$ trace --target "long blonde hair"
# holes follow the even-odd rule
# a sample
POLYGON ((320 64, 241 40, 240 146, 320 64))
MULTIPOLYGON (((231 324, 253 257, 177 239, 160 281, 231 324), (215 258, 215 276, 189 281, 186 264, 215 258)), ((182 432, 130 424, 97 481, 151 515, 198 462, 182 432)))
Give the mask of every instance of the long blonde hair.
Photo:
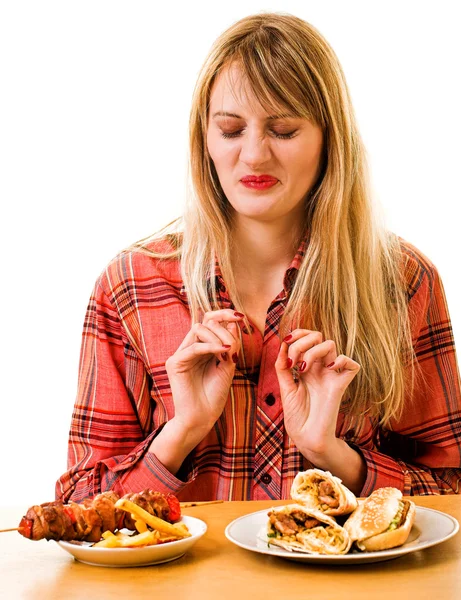
MULTIPOLYGON (((283 107, 298 116, 311 119, 322 128, 324 139, 323 169, 306 202, 304 235, 309 236, 306 251, 281 323, 281 336, 296 326, 322 332, 324 337, 335 341, 338 353, 351 357, 361 365, 361 370, 348 387, 344 401, 348 414, 371 417, 390 427, 401 414, 405 399, 410 398, 414 390, 418 364, 414 355, 406 285, 404 280, 405 256, 397 237, 385 228, 381 214, 372 198, 365 151, 358 128, 343 71, 336 55, 322 35, 310 24, 294 16, 280 13, 262 13, 241 19, 225 31, 214 43, 199 75, 192 101, 189 144, 191 189, 184 217, 182 234, 169 236, 177 245, 170 253, 149 252, 154 256, 167 258, 180 257, 183 277, 193 322, 200 320, 201 314, 217 307, 217 292, 214 274, 216 257, 236 310, 243 311, 231 265, 232 231, 228 203, 207 150, 206 139, 210 93, 216 77, 233 62, 240 67, 252 91, 264 107, 277 110, 283 107)), ((137 245, 144 248, 148 238, 137 245)))

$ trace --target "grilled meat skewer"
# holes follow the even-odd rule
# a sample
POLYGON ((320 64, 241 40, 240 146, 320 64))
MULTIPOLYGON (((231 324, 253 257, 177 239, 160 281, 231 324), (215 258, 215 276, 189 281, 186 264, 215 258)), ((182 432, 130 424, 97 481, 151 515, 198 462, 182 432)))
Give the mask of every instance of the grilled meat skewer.
MULTIPOLYGON (((104 530, 113 532, 124 527, 134 530, 135 524, 130 514, 114 507, 119 497, 115 492, 109 491, 87 499, 80 503, 71 502, 67 504, 57 501, 32 506, 20 522, 19 531, 23 536, 33 540, 41 539, 70 541, 75 540, 93 542, 99 541, 104 530)), ((126 493, 125 498, 138 505, 151 514, 171 523, 179 520, 181 516, 179 502, 175 496, 171 494, 166 495, 147 489, 139 493, 126 493)))

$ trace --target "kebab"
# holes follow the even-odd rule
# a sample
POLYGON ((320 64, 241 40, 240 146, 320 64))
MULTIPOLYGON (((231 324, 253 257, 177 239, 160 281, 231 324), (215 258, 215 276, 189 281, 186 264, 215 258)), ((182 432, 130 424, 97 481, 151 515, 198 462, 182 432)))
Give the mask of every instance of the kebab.
MULTIPOLYGON (((18 531, 25 537, 32 540, 46 539, 60 541, 82 541, 95 542, 101 539, 102 533, 107 531, 112 532, 124 528, 135 530, 135 521, 130 513, 114 506, 120 498, 113 490, 96 495, 94 498, 88 498, 79 503, 72 502, 65 504, 61 501, 48 502, 40 505, 35 505, 30 508, 19 524, 18 531)), ((145 510, 149 514, 169 523, 174 523, 181 518, 180 503, 173 494, 164 494, 147 489, 139 493, 128 493, 122 497, 145 510)))

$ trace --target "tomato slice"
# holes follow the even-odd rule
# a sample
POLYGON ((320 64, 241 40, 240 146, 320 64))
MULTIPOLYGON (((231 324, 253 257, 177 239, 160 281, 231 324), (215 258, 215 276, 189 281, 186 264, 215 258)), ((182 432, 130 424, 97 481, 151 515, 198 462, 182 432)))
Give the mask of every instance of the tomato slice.
POLYGON ((168 503, 170 511, 169 516, 170 521, 173 522, 180 520, 181 516, 181 510, 179 500, 172 493, 166 494, 166 499, 168 503))
POLYGON ((63 509, 73 524, 77 523, 76 522, 76 518, 75 515, 71 506, 64 505, 63 509))
POLYGON ((19 525, 19 533, 25 537, 31 539, 32 539, 33 521, 33 520, 23 517, 19 525))

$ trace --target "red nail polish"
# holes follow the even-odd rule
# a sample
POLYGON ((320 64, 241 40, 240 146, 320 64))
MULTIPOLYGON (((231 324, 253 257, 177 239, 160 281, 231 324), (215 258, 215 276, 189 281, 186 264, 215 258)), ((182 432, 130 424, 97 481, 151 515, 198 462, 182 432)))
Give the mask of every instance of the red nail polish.
POLYGON ((284 342, 288 342, 294 337, 290 334, 284 338, 283 341, 284 342))
POLYGON ((331 368, 335 363, 334 362, 334 360, 331 364, 327 365, 327 368, 331 368))
POLYGON ((223 344, 222 347, 227 349, 231 348, 231 345, 223 344))
POLYGON ((299 371, 301 371, 301 372, 305 370, 307 365, 305 361, 300 362, 299 371))
POLYGON ((238 357, 237 353, 234 352, 232 355, 232 359, 234 363, 237 363, 238 361, 238 357))
POLYGON ((242 313, 235 311, 234 314, 234 316, 242 318, 244 318, 245 315, 242 313))
POLYGON ((292 368, 293 363, 292 359, 288 357, 287 360, 287 368, 292 368))
POLYGON ((226 353, 222 353, 224 354, 221 354, 221 356, 224 361, 228 361, 228 355, 226 353))

